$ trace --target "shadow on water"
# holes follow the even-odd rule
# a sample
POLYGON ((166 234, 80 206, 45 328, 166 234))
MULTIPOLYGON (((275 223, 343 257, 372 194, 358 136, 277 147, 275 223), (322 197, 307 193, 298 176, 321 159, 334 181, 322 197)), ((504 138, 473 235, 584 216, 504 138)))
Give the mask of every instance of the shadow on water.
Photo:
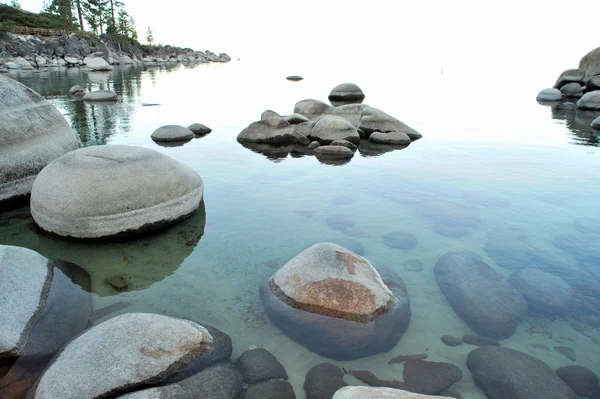
POLYGON ((91 279, 90 286, 93 293, 102 296, 112 296, 124 291, 143 290, 173 274, 193 251, 204 233, 206 218, 204 200, 197 211, 186 220, 159 232, 124 242, 94 243, 76 242, 39 232, 33 221, 28 207, 0 214, 0 225, 4 229, 3 244, 30 248, 51 259, 61 259, 79 265, 89 274, 91 279), (121 291, 105 280, 112 277, 125 282, 126 287, 121 288, 121 291))
POLYGON ((577 109, 575 104, 570 102, 559 102, 561 103, 547 104, 540 103, 551 108, 551 115, 554 120, 564 121, 567 128, 573 133, 574 144, 588 146, 600 146, 600 131, 596 130, 591 127, 591 123, 596 117, 600 116, 600 112, 595 111, 583 110, 577 109))

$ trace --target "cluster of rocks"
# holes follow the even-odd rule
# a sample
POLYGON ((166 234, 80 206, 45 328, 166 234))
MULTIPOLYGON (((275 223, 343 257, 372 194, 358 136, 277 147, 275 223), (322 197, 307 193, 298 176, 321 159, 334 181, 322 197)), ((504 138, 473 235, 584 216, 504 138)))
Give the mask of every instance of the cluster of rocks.
POLYGON ((168 125, 160 127, 152 133, 151 138, 158 144, 165 147, 181 146, 188 142, 193 138, 198 137, 203 137, 212 132, 212 129, 200 123, 195 123, 187 127, 176 125, 168 125))
POLYGON ((353 156, 356 150, 364 146, 369 149, 385 146, 384 152, 398 148, 404 148, 412 142, 421 138, 421 134, 390 115, 376 108, 361 103, 366 96, 356 84, 347 83, 339 85, 329 94, 330 105, 318 100, 308 99, 296 103, 293 114, 284 116, 270 110, 264 112, 261 116, 261 120, 251 124, 238 135, 237 140, 245 147, 268 156, 285 157, 290 152, 303 155, 315 155, 321 162, 338 164, 348 162, 353 156))
POLYGON ((376 270, 366 259, 343 247, 332 243, 320 243, 312 246, 292 259, 260 285, 260 296, 268 316, 287 336, 312 351, 334 359, 354 359, 387 351, 394 347, 408 327, 411 317, 409 296, 401 278, 392 271, 380 267, 376 270))
POLYGON ((94 37, 79 37, 75 34, 64 35, 47 39, 41 37, 16 35, 8 33, 7 38, 0 43, 0 70, 5 72, 9 69, 29 69, 49 67, 74 66, 85 66, 90 69, 101 71, 112 70, 112 65, 123 65, 141 63, 151 66, 169 62, 178 63, 194 63, 227 62, 231 61, 231 57, 223 53, 218 55, 207 50, 203 52, 169 46, 157 47, 152 54, 145 54, 138 42, 126 43, 117 43, 110 36, 94 37))
POLYGON ((581 110, 597 111, 599 114, 590 124, 593 129, 600 130, 600 52, 600 48, 596 48, 582 58, 578 69, 570 69, 565 71, 561 74, 552 88, 543 89, 537 96, 538 101, 544 103, 551 103, 564 101, 567 108, 572 103, 572 107, 581 110))

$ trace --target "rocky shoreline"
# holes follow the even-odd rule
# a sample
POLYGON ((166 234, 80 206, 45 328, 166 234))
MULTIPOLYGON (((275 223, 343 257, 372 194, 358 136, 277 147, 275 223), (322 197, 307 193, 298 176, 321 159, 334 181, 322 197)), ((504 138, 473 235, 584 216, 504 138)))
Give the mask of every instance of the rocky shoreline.
POLYGON ((58 36, 46 39, 38 36, 23 36, 7 33, 4 39, 0 39, 0 72, 5 72, 9 69, 32 69, 46 67, 70 67, 85 66, 93 70, 112 70, 112 65, 123 65, 143 63, 148 66, 157 65, 161 63, 209 63, 213 62, 224 63, 231 61, 231 57, 224 53, 217 54, 207 50, 201 51, 171 46, 160 46, 156 47, 144 46, 132 41, 123 43, 118 42, 109 36, 78 35, 74 34, 58 36))

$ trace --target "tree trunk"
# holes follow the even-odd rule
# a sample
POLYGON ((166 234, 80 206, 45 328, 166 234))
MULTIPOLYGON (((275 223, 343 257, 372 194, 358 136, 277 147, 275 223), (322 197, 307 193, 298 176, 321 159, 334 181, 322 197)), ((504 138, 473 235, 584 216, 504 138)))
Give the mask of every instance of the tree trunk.
POLYGON ((114 0, 110 0, 111 15, 112 19, 112 26, 115 27, 116 25, 115 21, 114 8, 114 0))
POLYGON ((80 27, 81 31, 84 31, 83 14, 81 4, 81 0, 76 0, 77 5, 78 17, 79 17, 80 27))

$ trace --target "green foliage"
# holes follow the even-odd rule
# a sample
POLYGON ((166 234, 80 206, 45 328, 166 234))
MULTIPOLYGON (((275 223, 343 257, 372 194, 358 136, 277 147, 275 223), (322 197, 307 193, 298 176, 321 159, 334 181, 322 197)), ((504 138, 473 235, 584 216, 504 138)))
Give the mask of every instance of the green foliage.
POLYGON ((151 26, 148 26, 146 38, 146 42, 150 45, 152 45, 154 40, 153 33, 150 27, 151 26))
POLYGON ((38 14, 29 12, 4 4, 0 4, 0 23, 10 20, 15 22, 16 25, 51 29, 58 29, 62 28, 62 25, 60 17, 46 12, 43 12, 38 14))
POLYGON ((7 21, 2 22, 1 30, 5 32, 14 32, 16 28, 16 24, 14 21, 10 20, 5 20, 7 21))
POLYGON ((54 15, 58 16, 61 24, 61 28, 68 30, 73 30, 75 26, 76 22, 73 12, 73 5, 72 0, 48 0, 46 3, 45 11, 54 15))

